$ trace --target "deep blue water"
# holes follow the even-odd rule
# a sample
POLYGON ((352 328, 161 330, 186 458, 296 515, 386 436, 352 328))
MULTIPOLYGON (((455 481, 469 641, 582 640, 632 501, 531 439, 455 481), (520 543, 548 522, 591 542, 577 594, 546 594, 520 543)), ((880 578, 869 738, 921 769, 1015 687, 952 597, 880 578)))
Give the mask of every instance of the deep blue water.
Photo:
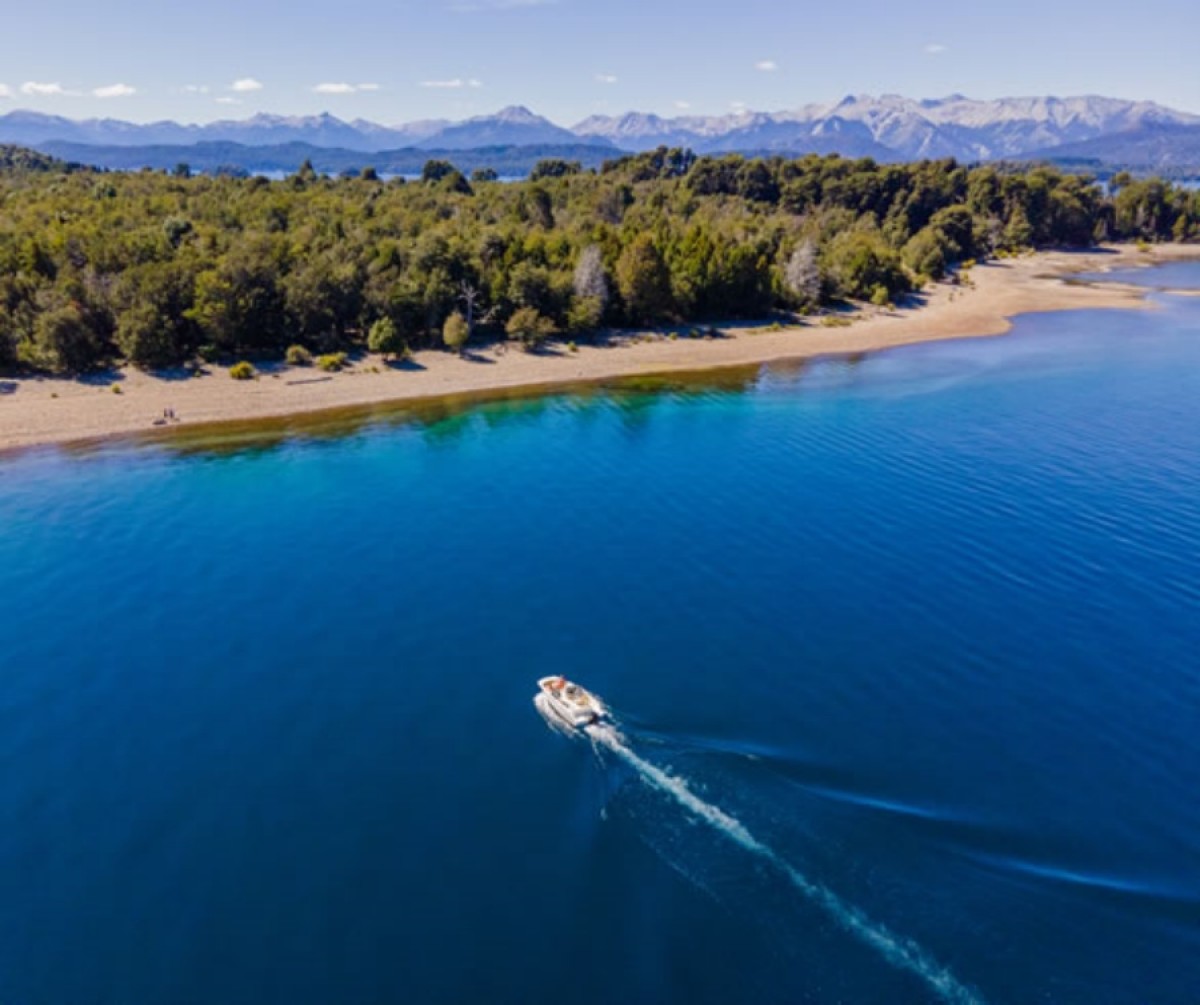
POLYGON ((951 342, 774 370, 702 389, 600 393, 485 406, 443 421, 374 424, 351 435, 228 453, 118 444, 82 458, 50 450, 0 461, 0 1000, 6 1003, 313 1002, 920 1002, 946 995, 994 1002, 1195 1003, 1200 992, 1200 299, 1162 296, 1157 310, 1027 316, 1007 338, 951 342), (535 677, 563 670, 614 705, 629 751, 728 817, 699 816, 624 758, 550 732, 531 704, 535 677), (887 954, 889 938, 925 963, 907 969, 887 954), (732 839, 732 821, 765 851, 732 839))

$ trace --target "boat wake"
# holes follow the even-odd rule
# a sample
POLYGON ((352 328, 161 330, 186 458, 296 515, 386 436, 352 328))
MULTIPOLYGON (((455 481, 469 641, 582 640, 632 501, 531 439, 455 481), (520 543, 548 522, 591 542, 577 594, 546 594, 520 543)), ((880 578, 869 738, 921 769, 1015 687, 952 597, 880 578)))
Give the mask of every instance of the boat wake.
MULTIPOLYGON (((637 755, 618 731, 610 723, 597 723, 582 729, 597 749, 608 750, 634 769, 645 783, 673 799, 697 818, 710 825, 741 847, 784 875, 794 887, 845 930, 876 951, 890 964, 919 978, 942 1000, 959 1005, 982 1003, 982 998, 929 955, 921 946, 896 934, 826 887, 808 878, 750 832, 740 821, 697 796, 684 781, 637 755)), ((580 732, 561 726, 554 727, 569 735, 578 736, 580 732)), ((553 716, 545 716, 552 726, 553 716)))

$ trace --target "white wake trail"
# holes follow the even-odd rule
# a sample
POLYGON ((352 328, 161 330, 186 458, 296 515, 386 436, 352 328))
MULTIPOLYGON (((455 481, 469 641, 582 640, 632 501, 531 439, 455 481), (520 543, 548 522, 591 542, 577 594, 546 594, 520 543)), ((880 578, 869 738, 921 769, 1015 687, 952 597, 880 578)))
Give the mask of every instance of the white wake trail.
POLYGON ((685 782, 635 754, 611 725, 597 724, 586 728, 593 742, 610 750, 635 769, 647 783, 673 798, 696 816, 712 825, 749 852, 759 856, 781 871, 804 895, 821 908, 843 928, 877 951, 892 965, 915 975, 927 983, 940 998, 955 1005, 982 1005, 983 999, 971 989, 961 983, 916 943, 895 934, 821 884, 812 881, 790 865, 769 847, 753 836, 739 821, 695 795, 685 782))

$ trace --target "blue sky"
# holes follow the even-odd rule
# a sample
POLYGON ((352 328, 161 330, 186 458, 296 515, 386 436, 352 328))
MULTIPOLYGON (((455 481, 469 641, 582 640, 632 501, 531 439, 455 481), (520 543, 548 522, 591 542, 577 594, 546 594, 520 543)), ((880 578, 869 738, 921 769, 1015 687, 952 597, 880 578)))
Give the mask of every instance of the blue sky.
POLYGON ((463 117, 521 103, 565 125, 597 112, 722 113, 742 106, 772 111, 856 93, 896 93, 914 97, 1093 93, 1151 99, 1200 114, 1200 75, 1194 49, 1200 34, 1200 4, 1192 0, 1142 0, 1134 6, 1072 0, 1011 0, 1002 5, 883 0, 813 5, 793 0, 390 0, 290 0, 123 1, 116 5, 60 0, 52 4, 22 4, 0 16, 0 112, 27 107, 74 117, 109 116, 145 121, 164 117, 196 122, 268 111, 292 114, 322 111, 392 123, 427 117, 463 117))

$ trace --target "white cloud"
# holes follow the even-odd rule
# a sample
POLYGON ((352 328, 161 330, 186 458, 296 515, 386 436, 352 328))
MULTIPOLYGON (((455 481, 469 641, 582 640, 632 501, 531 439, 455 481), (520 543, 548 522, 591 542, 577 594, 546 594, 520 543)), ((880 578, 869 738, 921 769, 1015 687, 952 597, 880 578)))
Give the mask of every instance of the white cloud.
POLYGON ((93 88, 92 95, 99 98, 114 98, 131 96, 137 93, 136 88, 130 85, 122 83, 93 88))
POLYGON ((692 107, 690 102, 685 101, 681 100, 674 101, 674 107, 680 110, 687 110, 692 107))
POLYGON ((183 89, 186 93, 195 94, 207 94, 211 91, 208 85, 202 85, 188 84, 183 89))
POLYGON ((381 85, 374 83, 353 84, 346 82, 326 82, 315 85, 312 89, 315 93, 329 95, 346 95, 361 92, 379 91, 381 85))
POLYGON ((242 78, 234 82, 230 85, 230 89, 235 92, 243 93, 254 92, 262 90, 264 85, 254 78, 242 78))
POLYGON ((608 84, 616 84, 618 81, 618 77, 612 74, 598 73, 595 78, 599 83, 608 84))
POLYGON ((754 64, 756 70, 763 72, 775 72, 778 68, 778 64, 773 60, 761 60, 754 64))
POLYGON ((61 96, 68 93, 61 84, 56 82, 52 83, 44 82, 27 81, 21 85, 20 90, 22 94, 29 96, 61 96))
POLYGON ((473 78, 466 79, 460 78, 454 78, 445 80, 431 80, 421 81, 419 85, 424 88, 439 89, 448 89, 479 88, 483 86, 481 81, 473 78))
POLYGON ((233 97, 225 96, 218 96, 215 100, 218 104, 227 105, 238 105, 242 104, 241 100, 233 97))
POLYGON ((948 48, 944 45, 939 43, 929 43, 924 48, 924 52, 928 54, 935 55, 945 52, 948 48))
POLYGON ((742 112, 746 110, 747 106, 746 102, 738 100, 729 102, 730 108, 736 112, 742 112))
POLYGON ((7 84, 0 84, 0 99, 9 98, 13 97, 13 93, 7 84))

